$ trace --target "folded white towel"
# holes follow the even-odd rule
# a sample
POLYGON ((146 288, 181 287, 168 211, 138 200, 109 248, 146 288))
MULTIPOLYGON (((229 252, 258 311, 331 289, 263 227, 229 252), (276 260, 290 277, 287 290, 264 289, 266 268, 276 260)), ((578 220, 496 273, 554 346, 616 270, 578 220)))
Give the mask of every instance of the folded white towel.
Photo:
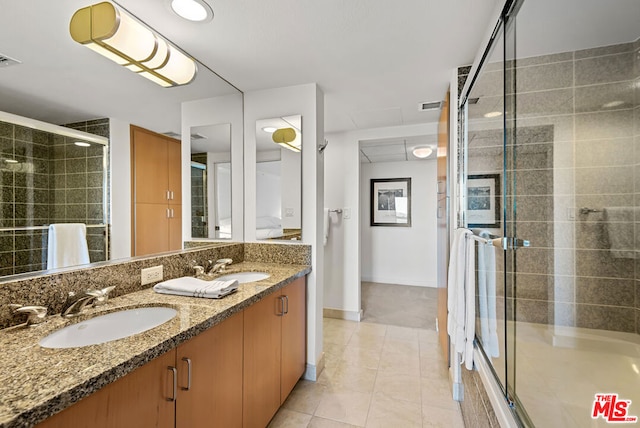
POLYGON ((217 299, 225 296, 237 290, 239 284, 237 280, 221 281, 207 281, 191 277, 181 277, 156 284, 153 288, 156 293, 169 294, 193 297, 212 298, 217 299))

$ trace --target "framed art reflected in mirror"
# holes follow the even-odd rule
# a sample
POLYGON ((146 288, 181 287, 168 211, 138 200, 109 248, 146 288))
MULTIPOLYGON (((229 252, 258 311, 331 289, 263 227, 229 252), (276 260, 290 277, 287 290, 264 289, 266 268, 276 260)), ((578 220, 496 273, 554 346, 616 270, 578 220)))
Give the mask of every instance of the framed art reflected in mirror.
POLYGON ((467 178, 467 201, 466 205, 467 223, 469 228, 499 228, 501 224, 500 217, 500 174, 483 174, 481 175, 469 175, 467 178))

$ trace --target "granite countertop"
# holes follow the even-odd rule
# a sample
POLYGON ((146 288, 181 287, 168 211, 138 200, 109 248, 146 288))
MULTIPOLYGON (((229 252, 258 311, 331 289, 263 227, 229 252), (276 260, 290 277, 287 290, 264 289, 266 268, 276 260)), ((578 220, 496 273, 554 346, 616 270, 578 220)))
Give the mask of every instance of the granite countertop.
POLYGON ((105 305, 87 310, 85 314, 72 318, 62 318, 59 314, 51 315, 44 323, 26 328, 8 328, 0 331, 0 344, 2 364, 2 374, 0 378, 0 428, 32 426, 118 379, 207 329, 311 271, 308 265, 287 265, 252 262, 243 262, 228 267, 225 274, 246 271, 262 271, 271 274, 267 279, 240 285, 237 292, 218 300, 158 294, 150 288, 111 299, 105 305), (175 318, 151 330, 122 339, 102 344, 70 349, 47 349, 39 346, 38 341, 57 329, 108 312, 146 306, 167 306, 177 310, 179 314, 175 318))

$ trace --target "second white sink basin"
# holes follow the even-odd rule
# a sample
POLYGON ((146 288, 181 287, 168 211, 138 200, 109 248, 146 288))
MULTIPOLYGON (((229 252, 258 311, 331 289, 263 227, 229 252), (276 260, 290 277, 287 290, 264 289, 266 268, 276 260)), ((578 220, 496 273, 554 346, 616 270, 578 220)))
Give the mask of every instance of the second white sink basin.
POLYGON ((174 309, 165 307, 142 307, 144 308, 129 309, 98 316, 60 329, 41 339, 39 345, 45 348, 71 348, 99 344, 131 336, 154 328, 174 318, 178 312, 174 309))
POLYGON ((225 275, 215 278, 215 280, 225 281, 232 280, 238 280, 238 283, 242 284, 245 283, 258 281, 269 278, 271 276, 264 272, 236 272, 238 273, 233 273, 225 275))

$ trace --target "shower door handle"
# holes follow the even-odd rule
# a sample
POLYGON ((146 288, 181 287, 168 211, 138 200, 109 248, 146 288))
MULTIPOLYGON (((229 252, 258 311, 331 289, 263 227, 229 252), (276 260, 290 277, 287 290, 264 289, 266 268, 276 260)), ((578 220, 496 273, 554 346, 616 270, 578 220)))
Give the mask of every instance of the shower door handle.
POLYGON ((530 241, 517 238, 513 237, 504 237, 500 238, 497 238, 490 241, 494 247, 499 247, 505 250, 516 250, 519 248, 530 247, 530 241))

